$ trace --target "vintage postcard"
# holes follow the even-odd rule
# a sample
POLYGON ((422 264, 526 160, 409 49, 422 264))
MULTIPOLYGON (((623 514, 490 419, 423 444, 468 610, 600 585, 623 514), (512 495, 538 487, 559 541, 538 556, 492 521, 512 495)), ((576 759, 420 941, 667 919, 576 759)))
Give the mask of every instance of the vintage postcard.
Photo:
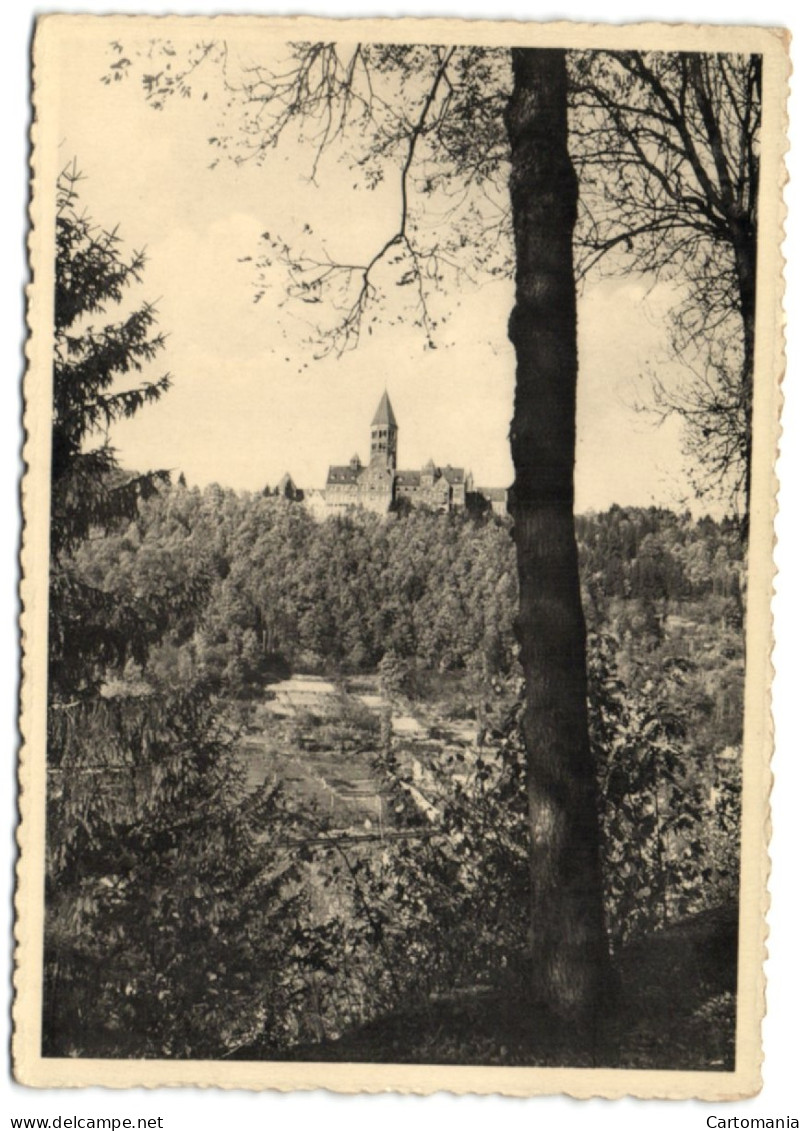
POLYGON ((774 472, 782 359, 781 256, 788 47, 785 31, 746 27, 47 15, 35 32, 23 566, 24 643, 14 1059, 17 1080, 36 1087, 151 1085, 729 1099, 755 1094, 760 1084, 771 735, 769 707, 774 472))

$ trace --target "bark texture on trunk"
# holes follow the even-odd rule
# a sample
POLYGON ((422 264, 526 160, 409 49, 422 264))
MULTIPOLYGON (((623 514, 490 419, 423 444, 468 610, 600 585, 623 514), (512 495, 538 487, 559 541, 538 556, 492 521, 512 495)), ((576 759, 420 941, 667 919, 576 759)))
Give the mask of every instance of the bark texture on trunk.
MULTIPOLYGON (((740 406, 744 416, 745 426, 740 439, 745 470, 743 532, 747 541, 751 495, 752 435, 755 319, 756 294, 759 163, 753 132, 747 139, 747 160, 746 175, 735 185, 726 151, 723 133, 704 72, 705 61, 700 55, 687 56, 689 72, 696 94, 703 126, 713 160, 718 183, 717 202, 732 250, 739 292, 739 310, 742 326, 742 357, 740 379, 740 406)), ((754 55, 751 60, 754 70, 751 94, 760 104, 762 96, 762 59, 754 55)), ((707 206, 707 218, 711 219, 711 211, 707 206)))
POLYGON ((744 537, 747 542, 751 497, 751 474, 753 451, 752 422, 753 416, 753 389, 755 334, 755 298, 757 258, 756 220, 746 219, 732 226, 732 237, 736 271, 739 283, 740 305, 740 315, 742 323, 743 353, 741 373, 741 400, 745 420, 744 447, 743 455, 745 470, 744 495, 744 537))
POLYGON ((608 961, 599 855, 596 776, 588 740, 585 635, 573 517, 573 486, 577 363, 576 308, 572 242, 577 206, 577 181, 568 155, 565 53, 557 50, 512 49, 514 85, 506 116, 512 163, 510 186, 516 257, 516 298, 508 329, 516 354, 516 392, 510 437, 516 478, 509 497, 517 552, 520 599, 517 629, 527 694, 524 727, 528 764, 532 921, 533 993, 547 1014, 578 1029, 588 1028, 596 1017, 608 961))

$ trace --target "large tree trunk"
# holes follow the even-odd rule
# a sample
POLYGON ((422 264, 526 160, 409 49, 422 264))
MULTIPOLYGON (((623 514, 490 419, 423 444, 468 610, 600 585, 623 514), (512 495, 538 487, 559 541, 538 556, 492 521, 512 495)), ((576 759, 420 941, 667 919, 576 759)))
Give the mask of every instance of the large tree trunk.
POLYGON ((577 207, 577 181, 568 155, 565 54, 561 50, 513 49, 514 90, 505 116, 513 160, 510 184, 516 256, 516 299, 508 330, 516 353, 516 393, 510 439, 516 476, 509 496, 517 552, 520 598, 517 628, 527 693, 524 728, 528 764, 533 978, 533 996, 542 1009, 541 1019, 588 1038, 596 1017, 608 959, 599 856, 596 776, 588 740, 585 636, 573 519, 576 380, 577 376, 576 311, 572 239, 577 207))
MULTIPOLYGON (((735 246, 735 256, 740 284, 740 300, 744 345, 743 378, 744 402, 746 412, 746 460, 744 537, 747 543, 749 533, 751 494, 751 474, 753 454, 752 430, 755 334, 759 180, 760 169, 759 156, 752 145, 750 161, 748 214, 739 246, 735 246)), ((762 58, 755 56, 753 60, 755 71, 756 95, 761 105, 762 93, 762 58)))
MULTIPOLYGON (((712 153, 719 182, 720 202, 732 249, 739 292, 739 310, 742 326, 742 357, 740 377, 740 405, 745 423, 740 439, 744 469, 743 491, 744 495, 743 534, 747 541, 750 515, 751 486, 754 353, 759 171, 759 161, 752 135, 748 140, 746 177, 736 186, 730 176, 724 146, 724 139, 717 112, 704 77, 704 58, 689 54, 686 64, 696 95, 709 148, 712 153)), ((754 69, 754 90, 756 99, 761 103, 762 89, 761 56, 750 59, 754 69)))
POLYGON ((748 217, 731 222, 731 227, 735 264, 739 285, 740 309, 743 351, 740 381, 741 386, 740 393, 745 422, 745 430, 742 440, 744 447, 743 456, 745 468, 743 529, 744 537, 747 541, 751 496, 753 390, 755 333, 755 299, 757 255, 756 213, 752 219, 748 217))

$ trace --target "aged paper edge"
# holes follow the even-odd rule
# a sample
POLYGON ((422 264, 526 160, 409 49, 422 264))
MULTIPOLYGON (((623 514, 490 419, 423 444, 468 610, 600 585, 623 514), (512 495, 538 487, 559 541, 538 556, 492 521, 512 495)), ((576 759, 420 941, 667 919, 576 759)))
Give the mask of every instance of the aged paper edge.
POLYGON ((772 737, 770 706, 774 522, 778 484, 774 468, 779 434, 780 383, 784 370, 782 243, 783 237, 789 34, 783 29, 646 23, 626 25, 465 21, 454 19, 335 19, 222 16, 199 17, 79 16, 58 14, 39 18, 34 45, 33 101, 37 116, 31 130, 33 187, 30 207, 27 370, 24 385, 24 448, 22 574, 21 582, 23 661, 20 728, 23 739, 19 770, 20 827, 16 898, 16 953, 13 1051, 15 1079, 31 1087, 133 1087, 188 1086, 288 1091, 324 1088, 341 1093, 464 1093, 520 1096, 563 1094, 574 1097, 730 1100, 751 1096, 761 1088, 761 1023, 766 1008, 763 963, 765 956, 772 737), (62 27, 99 26, 109 35, 132 34, 151 25, 167 36, 180 29, 258 29, 275 39, 324 37, 383 41, 590 48, 758 52, 763 54, 764 74, 758 266, 754 414, 754 462, 746 635, 744 789, 742 828, 741 937, 737 1026, 737 1067, 733 1073, 332 1063, 248 1063, 47 1059, 40 1055, 40 1033, 44 865, 45 701, 36 691, 46 687, 48 538, 54 221, 49 187, 56 176, 54 123, 48 116, 48 56, 58 49, 62 27))

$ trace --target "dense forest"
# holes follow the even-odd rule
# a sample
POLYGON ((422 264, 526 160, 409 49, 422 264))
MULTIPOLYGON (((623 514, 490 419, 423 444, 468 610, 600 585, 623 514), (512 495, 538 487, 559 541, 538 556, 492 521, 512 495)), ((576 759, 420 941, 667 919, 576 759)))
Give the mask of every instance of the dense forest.
MULTIPOLYGON (((293 132, 317 161, 334 144, 372 188, 393 171, 402 195, 391 230, 363 267, 266 229, 255 265, 257 293, 307 304, 307 353, 341 355, 380 319, 384 275, 409 290, 395 317, 436 348, 432 292, 452 293, 451 271, 514 282, 514 306, 505 329, 516 357, 509 522, 490 515, 350 513, 319 523, 292 499, 172 482, 167 471, 124 472, 111 442, 114 427, 169 391, 171 375, 149 376, 165 344, 152 304, 123 301, 143 273, 144 253, 125 254, 116 229, 97 228, 80 205, 75 164, 57 182, 50 533, 47 843, 42 1049, 45 1056, 364 1060, 728 1070, 734 1067, 745 571, 750 458, 761 60, 757 57, 405 45, 291 43, 289 57, 225 74, 228 44, 150 41, 127 52, 115 42, 108 86, 145 64, 141 90, 154 107, 225 78, 231 116, 208 142, 243 164, 245 144, 260 162, 293 132), (718 490, 742 512, 739 525, 650 507, 574 517, 578 274, 603 269, 679 286, 666 326, 671 355, 697 377, 653 390, 657 412, 681 419, 696 499, 718 490), (419 234, 436 203, 460 194, 428 247, 419 234), (489 226, 489 185, 502 195, 489 226)), ((188 288, 187 260, 180 256, 177 280, 188 288)))
MULTIPOLYGON (((526 955, 526 822, 520 718, 523 688, 514 639, 517 581, 510 523, 497 517, 412 512, 381 518, 361 512, 317 523, 301 505, 270 494, 188 488, 182 478, 140 502, 129 520, 92 533, 63 559, 59 577, 82 613, 72 619, 64 602, 51 641, 53 686, 70 690, 51 709, 46 1048, 51 1055, 286 1056, 418 1003, 518 986, 526 955), (321 747, 340 759, 367 758, 386 804, 386 825, 370 836, 367 821, 327 813, 277 772, 251 780, 243 743, 252 735, 273 744, 269 760, 321 747), (283 728, 266 713, 275 688, 293 673, 328 678, 337 690, 332 718, 298 712, 283 728), (389 712, 406 708, 434 724, 421 744, 391 733, 389 712), (356 684, 378 693, 389 710, 375 715, 349 694, 356 684), (475 735, 465 744, 451 739, 453 725, 475 735)), ((737 883, 743 659, 744 553, 737 524, 662 510, 617 507, 576 519, 588 629, 591 735, 599 766, 607 925, 614 954, 622 955, 665 926, 735 905, 737 883)), ((722 984, 700 994, 678 1034, 684 1050, 694 1042, 706 1067, 706 1030, 721 1034, 710 1066, 727 1064, 733 1037, 733 957, 725 950, 722 984)), ((507 1049, 458 1045, 432 1056, 532 1063, 516 1036, 507 1049)), ((648 1034, 622 1050, 623 1063, 672 1063, 672 1048, 655 1051, 648 1034)))
MULTIPOLYGON (((384 523, 362 510, 321 524, 303 508, 267 493, 241 495, 213 485, 201 490, 180 485, 158 493, 122 531, 84 543, 74 558, 77 576, 139 621, 142 635, 154 642, 139 672, 146 680, 197 682, 238 697, 248 696, 278 669, 349 674, 372 671, 388 656, 414 668, 512 674, 516 580, 508 520, 413 512, 384 523)), ((663 510, 614 507, 606 514, 579 516, 577 524, 583 591, 591 633, 608 630, 616 636, 626 662, 664 646, 667 655, 707 650, 699 632, 682 632, 686 621, 734 641, 740 635, 743 613, 744 562, 737 524, 663 510)), ((720 714, 740 714, 738 702, 732 711, 721 705, 720 714)))
MULTIPOLYGON (((47 840, 41 1053, 61 1057, 293 1059, 732 1071, 735 1065, 746 551, 750 497, 762 55, 392 43, 295 42, 239 65, 239 41, 186 39, 112 42, 103 84, 118 88, 140 72, 139 97, 163 112, 165 153, 190 157, 168 103, 211 99, 223 114, 205 133, 218 163, 268 165, 257 248, 247 255, 256 303, 271 294, 286 359, 340 357, 386 323, 437 350, 470 285, 508 279, 512 310, 499 331, 515 357, 508 515, 430 513, 406 505, 383 517, 357 510, 319 522, 294 498, 192 486, 165 470, 125 472, 111 441, 117 426, 169 392, 172 376, 153 369, 167 343, 150 302, 130 301, 147 261, 84 212, 75 163, 57 177, 50 531, 47 840), (662 286, 667 363, 647 381, 648 410, 679 421, 694 500, 722 498, 738 522, 649 507, 574 516, 579 350, 580 283, 604 274, 662 286), (375 224, 343 227, 352 212, 324 182, 329 209, 285 197, 302 162, 326 174, 328 149, 351 173, 352 192, 398 185, 390 221, 378 193, 375 224)), ((165 278, 201 311, 230 284, 182 252, 165 278)), ((182 327, 202 357, 259 356, 259 339, 237 343, 216 317, 222 340, 182 327)), ((163 210, 156 232, 212 228, 188 218, 204 193, 196 183, 163 210)), ((211 179, 210 216, 252 211, 231 173, 211 179)), ((371 480, 389 481, 397 462, 391 437, 371 480)), ((477 404, 457 358, 458 394, 477 404)), ((172 355, 184 382, 192 371, 182 348, 172 355)), ((140 207, 126 187, 121 215, 140 207)))

